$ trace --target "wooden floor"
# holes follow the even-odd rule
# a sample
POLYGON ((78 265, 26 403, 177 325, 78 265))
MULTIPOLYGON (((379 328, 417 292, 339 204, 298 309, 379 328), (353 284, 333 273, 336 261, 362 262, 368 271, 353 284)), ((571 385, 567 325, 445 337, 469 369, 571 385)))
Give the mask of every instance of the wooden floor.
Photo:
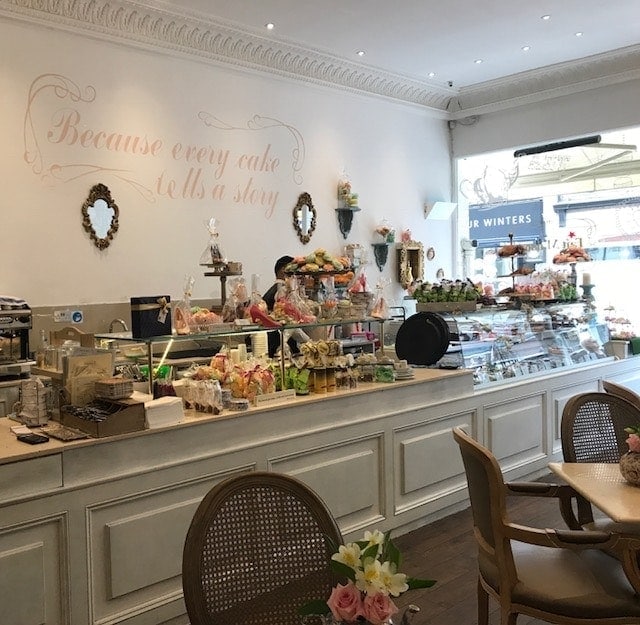
MULTIPOLYGON (((467 509, 409 533, 394 538, 394 542, 401 551, 403 559, 402 572, 415 577, 438 580, 432 588, 409 591, 396 600, 399 607, 412 603, 418 605, 421 611, 413 617, 412 625, 473 625, 477 624, 476 565, 476 547, 472 533, 471 510, 467 509)), ((565 528, 555 501, 538 498, 510 497, 509 501, 511 521, 543 528, 565 528)), ((541 625, 543 621, 520 615, 517 625, 541 625)), ((496 610, 497 604, 490 599, 491 625, 499 625, 499 615, 496 610)))

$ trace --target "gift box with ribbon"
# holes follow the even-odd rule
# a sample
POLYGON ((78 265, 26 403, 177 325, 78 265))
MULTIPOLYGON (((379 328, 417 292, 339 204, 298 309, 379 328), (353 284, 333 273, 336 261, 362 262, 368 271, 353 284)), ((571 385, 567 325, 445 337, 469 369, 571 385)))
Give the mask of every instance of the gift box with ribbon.
POLYGON ((172 318, 170 304, 170 296, 167 295, 163 296, 156 296, 134 297, 130 297, 132 328, 132 338, 146 338, 150 337, 171 335, 172 331, 172 318))

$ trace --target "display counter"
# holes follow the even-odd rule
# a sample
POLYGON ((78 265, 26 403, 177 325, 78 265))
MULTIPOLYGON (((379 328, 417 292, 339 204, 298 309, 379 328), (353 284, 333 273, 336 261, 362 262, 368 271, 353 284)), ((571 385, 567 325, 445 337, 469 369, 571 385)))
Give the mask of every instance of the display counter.
POLYGON ((474 384, 479 387, 492 383, 498 383, 561 369, 569 369, 596 362, 614 354, 608 351, 609 336, 606 325, 598 323, 588 302, 550 303, 522 301, 522 307, 504 306, 489 306, 470 311, 449 311, 441 313, 447 321, 451 338, 448 350, 438 364, 442 366, 463 367, 474 372, 474 384))
POLYGON ((471 370, 416 369, 415 379, 390 383, 365 383, 352 390, 296 398, 291 402, 218 415, 188 412, 179 425, 93 440, 30 446, 16 441, 9 429, 13 422, 0 417, 0 622, 54 625, 187 625, 180 575, 182 548, 186 531, 200 499, 217 482, 240 471, 269 470, 297 476, 320 494, 337 520, 346 540, 357 538, 366 527, 403 533, 468 506, 464 471, 450 428, 462 426, 494 452, 508 479, 523 479, 547 473, 547 462, 560 459, 560 416, 565 402, 577 392, 598 390, 607 378, 640 390, 640 358, 605 359, 576 368, 558 369, 497 386, 474 388, 471 370))

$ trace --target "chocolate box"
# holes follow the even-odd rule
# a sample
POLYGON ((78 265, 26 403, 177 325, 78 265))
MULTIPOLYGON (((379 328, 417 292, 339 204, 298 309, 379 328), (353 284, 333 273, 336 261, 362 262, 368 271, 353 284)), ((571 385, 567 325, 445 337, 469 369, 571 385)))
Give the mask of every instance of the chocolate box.
POLYGON ((150 337, 171 335, 172 329, 172 318, 170 304, 170 296, 166 295, 162 296, 130 297, 132 326, 132 338, 146 338, 150 337))

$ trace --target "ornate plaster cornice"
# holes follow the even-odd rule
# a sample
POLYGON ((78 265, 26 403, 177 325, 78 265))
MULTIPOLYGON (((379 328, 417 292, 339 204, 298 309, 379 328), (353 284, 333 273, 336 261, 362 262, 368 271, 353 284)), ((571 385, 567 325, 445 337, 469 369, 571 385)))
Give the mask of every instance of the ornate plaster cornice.
POLYGON ((640 79, 640 44, 616 50, 606 53, 546 67, 463 88, 449 101, 448 110, 452 119, 459 119, 471 116, 535 103, 602 87, 640 79))
POLYGON ((177 13, 159 0, 136 1, 132 0, 0 0, 0 16, 62 29, 97 38, 194 57, 213 63, 230 65, 247 70, 265 72, 289 79, 312 83, 336 89, 385 98, 426 108, 434 115, 453 120, 484 113, 502 110, 608 85, 640 78, 640 46, 621 49, 610 53, 544 68, 459 89, 450 88, 430 82, 337 58, 321 51, 303 47, 290 42, 275 41, 225 22, 212 20, 207 16, 190 12, 177 13))
POLYGON ((325 53, 284 42, 274 41, 221 22, 215 22, 194 14, 178 14, 158 6, 115 0, 0 0, 0 13, 7 16, 77 31, 86 35, 170 50, 219 63, 224 63, 341 89, 383 97, 429 108, 444 116, 449 99, 457 91, 447 88, 437 88, 406 76, 398 75, 375 68, 348 62, 325 53))

